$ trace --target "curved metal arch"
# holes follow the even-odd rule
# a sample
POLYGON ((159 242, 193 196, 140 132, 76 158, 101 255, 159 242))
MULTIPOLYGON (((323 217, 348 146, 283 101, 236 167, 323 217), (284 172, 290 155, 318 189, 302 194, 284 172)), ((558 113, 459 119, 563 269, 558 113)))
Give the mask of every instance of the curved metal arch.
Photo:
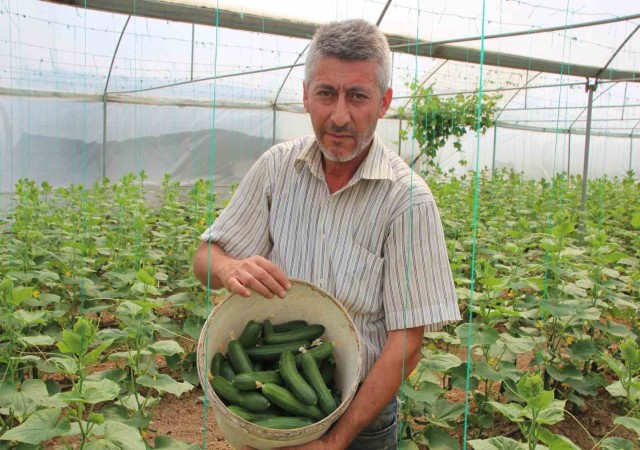
MULTIPOLYGON (((449 60, 444 60, 441 64, 422 81, 419 86, 421 87, 425 85, 427 81, 433 77, 441 68, 449 62, 449 60)), ((409 96, 408 99, 403 108, 406 109, 406 107, 410 104, 412 100, 412 96, 409 96)))
MULTIPOLYGON (((604 90, 597 95, 593 100, 593 102, 597 101, 600 97, 611 89, 619 83, 620 82, 614 82, 604 90)), ((569 132, 572 128, 584 112, 588 110, 588 106, 587 106, 582 109, 582 110, 575 118, 574 120, 568 128, 569 132)))
POLYGON ((127 18, 119 37, 116 47, 113 54, 110 66, 105 84, 103 95, 106 96, 111 75, 117 53, 125 31, 132 16, 130 14, 127 18))
POLYGON ((495 119, 495 123, 499 119, 502 114, 507 108, 507 107, 516 96, 524 89, 528 89, 529 84, 535 79, 543 73, 541 72, 537 72, 537 73, 515 92, 513 95, 507 102, 501 110, 498 115, 495 119))

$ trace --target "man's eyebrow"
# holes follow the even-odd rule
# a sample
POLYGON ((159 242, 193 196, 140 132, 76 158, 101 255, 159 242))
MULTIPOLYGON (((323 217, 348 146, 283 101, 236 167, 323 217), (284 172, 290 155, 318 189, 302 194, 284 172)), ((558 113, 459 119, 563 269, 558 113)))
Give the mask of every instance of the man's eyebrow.
POLYGON ((316 84, 315 89, 325 89, 336 90, 336 89, 333 85, 326 83, 321 83, 317 85, 316 84))

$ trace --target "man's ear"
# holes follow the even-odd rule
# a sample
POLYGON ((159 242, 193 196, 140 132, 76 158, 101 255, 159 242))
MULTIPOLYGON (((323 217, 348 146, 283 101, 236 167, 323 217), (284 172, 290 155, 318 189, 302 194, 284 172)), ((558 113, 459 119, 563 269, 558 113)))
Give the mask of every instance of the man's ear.
POLYGON ((388 88, 382 98, 382 101, 380 110, 378 118, 383 118, 390 106, 393 96, 393 90, 390 88, 388 88))
POLYGON ((309 113, 308 96, 306 83, 303 80, 303 101, 304 107, 306 112, 309 113))

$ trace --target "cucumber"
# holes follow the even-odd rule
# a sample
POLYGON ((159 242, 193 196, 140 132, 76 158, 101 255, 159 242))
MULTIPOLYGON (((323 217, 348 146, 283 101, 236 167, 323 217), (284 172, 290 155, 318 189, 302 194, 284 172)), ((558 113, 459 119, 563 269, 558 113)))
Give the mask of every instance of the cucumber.
POLYGON ((243 419, 252 422, 256 420, 271 418, 275 416, 267 410, 266 412, 252 412, 245 409, 237 405, 231 405, 227 406, 229 410, 243 419))
POLYGON ((259 419, 251 421, 256 425, 266 428, 275 429, 288 429, 301 428, 316 423, 312 419, 305 417, 269 417, 271 418, 259 419))
POLYGON ((320 370, 323 380, 327 386, 333 384, 333 380, 336 367, 335 361, 329 359, 324 361, 320 367, 320 370))
POLYGON ((271 321, 267 319, 263 323, 263 339, 268 335, 273 334, 274 332, 274 327, 271 321))
POLYGON ((307 321, 301 320, 294 320, 278 324, 272 325, 273 332, 279 333, 291 331, 301 328, 305 327, 308 325, 307 321))
POLYGON ((244 348, 239 340, 231 340, 228 345, 228 351, 231 362, 236 373, 254 372, 253 366, 244 348))
MULTIPOLYGON (((334 346, 331 342, 325 342, 317 346, 312 347, 305 353, 310 353, 314 357, 318 363, 324 360, 333 354, 334 346)), ((295 356, 296 364, 299 368, 301 365, 301 354, 295 356)))
POLYGON ((219 396, 228 401, 242 407, 251 412, 259 412, 267 410, 269 408, 270 404, 266 397, 257 392, 241 392, 230 383, 227 379, 222 376, 214 376, 211 382, 212 388, 219 396))
POLYGON ((249 348, 245 350, 248 356, 255 361, 277 361, 283 351, 289 350, 295 353, 299 353, 299 349, 302 347, 306 349, 310 347, 310 342, 306 341, 298 341, 294 342, 290 342, 285 344, 267 345, 263 345, 249 348))
POLYGON ((283 382, 281 377, 278 371, 263 371, 261 372, 249 372, 236 375, 233 380, 233 385, 240 390, 254 390, 258 388, 256 382, 264 383, 268 382, 281 385, 283 382))
POLYGON ((284 410, 296 415, 301 416, 308 417, 317 421, 324 418, 324 413, 316 406, 305 405, 301 402, 289 391, 285 388, 271 383, 265 383, 262 387, 262 392, 265 397, 284 410))
POLYGON ((212 358, 210 371, 212 375, 220 375, 220 370, 222 363, 224 360, 224 356, 220 353, 219 352, 215 354, 213 358, 212 358))
MULTIPOLYGON (((312 386, 307 383, 298 371, 295 363, 294 354, 290 351, 284 351, 281 355, 279 362, 279 370, 281 376, 289 390, 293 393, 298 400, 307 405, 316 405, 318 402, 318 397, 312 386)), ((314 357, 308 356, 312 359, 314 357)))
POLYGON ((342 402, 342 394, 340 390, 338 389, 332 389, 331 392, 331 394, 333 398, 337 405, 340 405, 342 402))
POLYGON ((264 340, 265 344, 279 344, 303 340, 313 341, 321 336, 325 331, 325 326, 317 324, 315 325, 311 325, 291 331, 276 333, 265 334, 264 340))
POLYGON ((231 382, 235 375, 236 375, 234 370, 231 364, 228 360, 224 360, 220 368, 220 375, 224 377, 226 379, 231 382))
POLYGON ((238 340, 244 348, 255 346, 259 339, 262 326, 260 323, 253 320, 250 320, 246 325, 238 340))
POLYGON ((318 405, 323 412, 327 415, 331 414, 337 407, 336 403, 331 394, 331 392, 327 387, 322 377, 315 358, 308 352, 302 354, 302 368, 305 374, 317 396, 318 401, 318 405))

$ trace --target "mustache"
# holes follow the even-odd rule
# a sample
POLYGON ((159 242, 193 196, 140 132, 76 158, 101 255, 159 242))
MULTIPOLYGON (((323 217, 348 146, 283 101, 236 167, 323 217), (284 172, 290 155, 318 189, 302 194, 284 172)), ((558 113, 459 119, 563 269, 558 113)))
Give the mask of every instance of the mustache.
POLYGON ((331 124, 331 125, 324 127, 324 131, 327 132, 334 134, 348 134, 352 136, 356 136, 356 131, 348 124, 340 127, 334 124, 331 124))

